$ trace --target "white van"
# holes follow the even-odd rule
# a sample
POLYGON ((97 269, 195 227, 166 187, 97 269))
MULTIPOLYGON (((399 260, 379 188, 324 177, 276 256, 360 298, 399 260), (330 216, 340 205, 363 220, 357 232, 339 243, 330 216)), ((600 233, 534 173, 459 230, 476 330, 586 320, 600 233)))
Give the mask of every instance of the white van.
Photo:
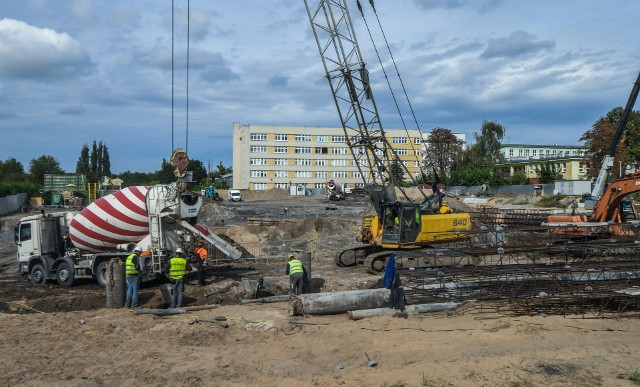
POLYGON ((239 190, 231 189, 229 190, 228 191, 228 201, 241 201, 241 193, 239 190))

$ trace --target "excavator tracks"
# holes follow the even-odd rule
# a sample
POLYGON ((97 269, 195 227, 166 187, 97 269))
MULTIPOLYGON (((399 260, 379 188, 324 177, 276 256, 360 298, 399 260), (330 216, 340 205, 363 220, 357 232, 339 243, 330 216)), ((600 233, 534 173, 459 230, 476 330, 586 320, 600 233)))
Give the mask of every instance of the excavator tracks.
POLYGON ((345 249, 337 253, 334 259, 334 261, 338 267, 353 267, 358 265, 364 263, 366 258, 370 255, 382 251, 381 247, 374 245, 356 245, 345 249))

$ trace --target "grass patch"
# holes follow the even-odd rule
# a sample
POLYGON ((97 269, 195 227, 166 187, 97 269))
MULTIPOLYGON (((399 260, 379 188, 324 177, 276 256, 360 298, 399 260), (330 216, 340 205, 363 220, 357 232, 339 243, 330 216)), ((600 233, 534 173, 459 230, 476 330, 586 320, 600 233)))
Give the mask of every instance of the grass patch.
POLYGON ((617 376, 618 379, 628 380, 632 382, 636 385, 640 385, 640 370, 638 369, 637 369, 633 372, 631 372, 623 368, 625 372, 619 373, 617 376))
POLYGON ((563 200, 568 196, 560 194, 556 194, 554 195, 550 195, 541 197, 535 204, 535 207, 549 207, 564 208, 563 200))

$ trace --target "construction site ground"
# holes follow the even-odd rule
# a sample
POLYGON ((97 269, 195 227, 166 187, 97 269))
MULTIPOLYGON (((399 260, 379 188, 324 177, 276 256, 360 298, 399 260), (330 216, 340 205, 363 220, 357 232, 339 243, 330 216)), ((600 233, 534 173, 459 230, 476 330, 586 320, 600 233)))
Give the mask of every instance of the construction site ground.
MULTIPOLYGON (((382 275, 373 275, 359 269, 335 267, 332 254, 354 241, 364 214, 372 211, 366 199, 350 199, 332 203, 319 196, 293 197, 281 189, 262 192, 243 192, 243 202, 206 202, 199 221, 216 233, 258 252, 261 258, 227 262, 209 268, 206 286, 199 287, 194 273, 189 274, 185 292, 186 305, 215 305, 212 309, 171 316, 137 315, 130 310, 105 308, 105 290, 89 280, 67 289, 52 283, 38 288, 18 274, 13 225, 23 214, 14 214, 0 219, 0 385, 117 386, 121 385, 306 386, 634 386, 628 378, 639 378, 640 340, 640 320, 636 317, 603 318, 592 314, 515 316, 497 312, 489 305, 468 305, 452 312, 412 315, 407 318, 384 316, 351 321, 346 314, 323 316, 289 317, 287 303, 240 303, 241 299, 251 297, 242 280, 263 278, 267 295, 281 295, 287 292, 288 280, 284 274, 286 253, 293 250, 312 254, 312 292, 323 292, 380 287, 382 275), (224 316, 226 327, 211 320, 224 316), (378 362, 376 367, 367 366, 369 358, 378 362)), ((160 280, 142 285, 140 299, 142 308, 164 308, 160 280)), ((532 198, 493 198, 492 203, 526 208, 534 203, 532 198)), ((451 197, 450 206, 464 210, 465 205, 451 197)))

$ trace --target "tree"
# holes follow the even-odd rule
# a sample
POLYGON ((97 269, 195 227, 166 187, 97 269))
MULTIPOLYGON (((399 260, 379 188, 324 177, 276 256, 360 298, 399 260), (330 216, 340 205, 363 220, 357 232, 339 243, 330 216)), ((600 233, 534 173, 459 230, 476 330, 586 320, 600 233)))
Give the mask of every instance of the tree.
POLYGON ((107 146, 106 147, 106 143, 103 147, 102 158, 102 172, 103 176, 111 176, 110 163, 110 158, 107 146))
MULTIPOLYGON (((608 153, 611 146, 612 140, 624 110, 620 107, 616 107, 600 118, 592 125, 591 129, 584 133, 579 141, 584 141, 587 148, 585 155, 586 161, 590 168, 589 173, 589 177, 595 177, 599 174, 603 159, 608 153)), ((621 161, 624 165, 640 160, 640 111, 632 111, 626 126, 622 141, 618 145, 614 157, 615 158, 614 165, 618 165, 621 161)))
POLYGON ((97 152, 96 161, 97 159, 96 173, 96 177, 95 175, 96 180, 100 180, 104 175, 103 170, 103 145, 101 140, 98 145, 97 152))
POLYGON ((401 161, 396 159, 391 162, 389 172, 393 181, 394 181, 398 184, 402 184, 403 181, 404 169, 402 164, 401 161))
POLYGON ((541 183, 544 184, 554 183, 556 179, 559 172, 559 166, 551 162, 547 162, 540 165, 541 166, 536 166, 536 172, 539 178, 541 183))
POLYGON ((438 127, 438 128, 433 129, 428 138, 427 153, 427 159, 426 157, 427 166, 431 169, 435 169, 442 178, 448 176, 455 158, 461 150, 455 135, 448 129, 438 127))
POLYGON ((24 180, 25 174, 23 165, 14 158, 10 158, 3 162, 0 160, 0 181, 4 181, 6 182, 13 181, 17 181, 24 180))
POLYGON ((193 159, 188 162, 187 170, 192 171, 192 178, 194 182, 198 182, 204 184, 207 176, 207 172, 202 162, 198 160, 193 159))
POLYGON ((44 182, 44 174, 64 174, 65 172, 61 168, 58 160, 51 156, 43 155, 38 158, 31 160, 29 166, 29 171, 31 175, 33 181, 39 184, 44 182))
POLYGON ((90 158, 90 171, 88 177, 88 181, 92 182, 96 182, 99 178, 98 173, 98 160, 97 145, 95 140, 94 139, 92 146, 90 158))
POLYGON ((514 173, 514 175, 509 178, 508 183, 510 185, 526 185, 530 184, 530 179, 525 175, 521 173, 514 173))
POLYGON ((90 172, 90 163, 89 148, 87 144, 85 143, 82 148, 80 154, 76 167, 76 174, 88 176, 90 172))
POLYGON ((160 184, 169 184, 175 182, 176 178, 174 171, 175 168, 172 166, 170 162, 163 158, 160 171, 156 172, 156 176, 157 180, 160 184))
POLYGON ((500 154, 501 143, 506 131, 504 126, 494 121, 489 121, 485 120, 482 125, 480 134, 474 132, 475 142, 470 148, 470 160, 473 165, 493 168, 496 164, 505 161, 501 153, 500 154))

